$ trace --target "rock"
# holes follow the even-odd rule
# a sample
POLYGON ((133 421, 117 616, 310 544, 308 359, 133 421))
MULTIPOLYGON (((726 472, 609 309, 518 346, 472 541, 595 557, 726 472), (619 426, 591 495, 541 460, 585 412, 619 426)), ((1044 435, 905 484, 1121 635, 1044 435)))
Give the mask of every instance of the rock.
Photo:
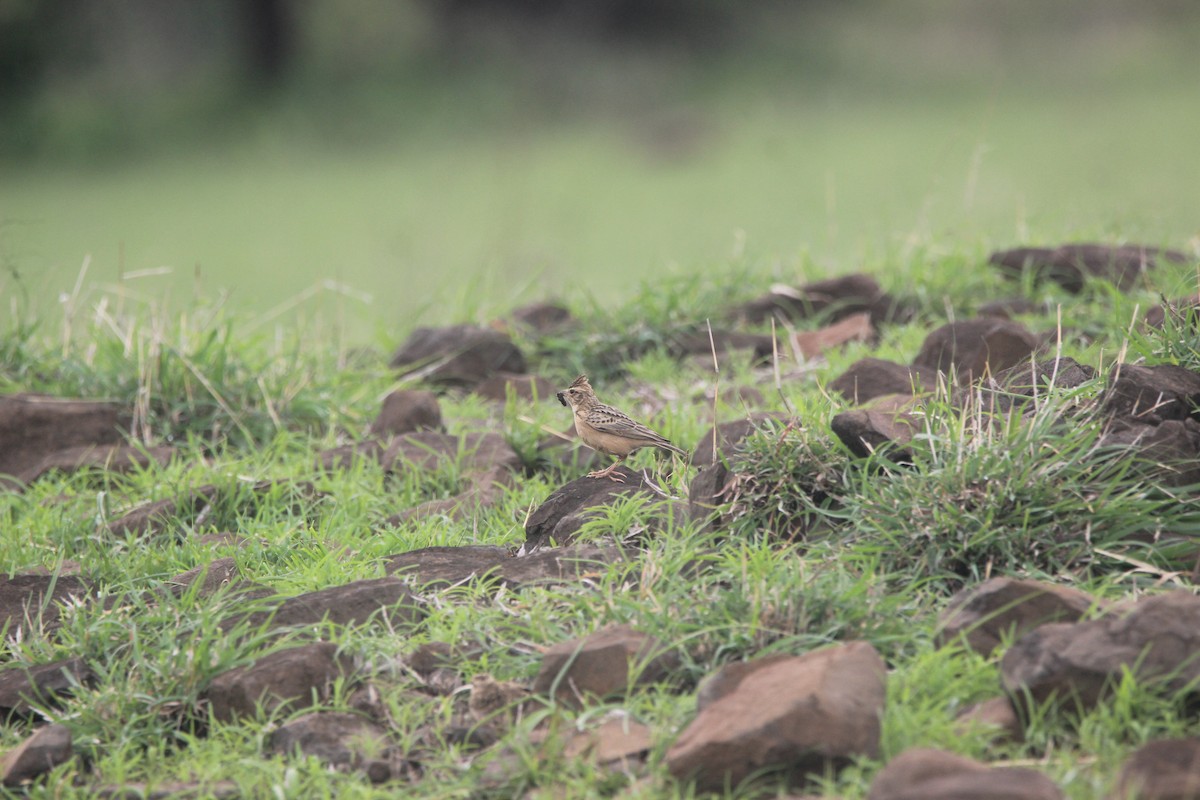
POLYGON ((475 394, 488 400, 502 403, 507 401, 510 391, 516 399, 529 402, 545 401, 554 398, 557 390, 556 384, 543 377, 535 375, 519 375, 504 373, 495 375, 479 383, 473 390, 475 394))
POLYGON ((912 457, 905 446, 923 429, 924 423, 922 415, 918 413, 919 405, 911 396, 889 395, 877 398, 864 406, 839 413, 832 418, 830 423, 833 433, 859 458, 865 457, 882 448, 887 448, 887 456, 896 463, 909 463, 912 457))
POLYGON ((395 390, 388 394, 384 400, 379 414, 368 429, 368 435, 375 437, 389 437, 424 430, 433 430, 440 431, 444 429, 440 406, 437 396, 429 390, 395 390))
POLYGON ((1101 437, 1098 444, 1100 448, 1126 450, 1126 455, 1138 460, 1134 472, 1148 471, 1155 482, 1176 487, 1189 487, 1200 483, 1200 421, 1190 418, 1185 420, 1166 420, 1156 425, 1147 423, 1125 422, 1109 430, 1101 437))
POLYGON ((564 757, 571 759, 582 758, 603 766, 611 766, 627 773, 642 763, 653 745, 651 729, 622 715, 606 720, 593 730, 579 731, 569 739, 564 749, 564 757))
POLYGON ((955 594, 940 618, 937 640, 941 646, 961 640, 973 651, 987 656, 1006 639, 1011 641, 1047 622, 1075 622, 1100 602, 1086 592, 1069 587, 1031 580, 1021 580, 1003 577, 990 579, 955 594))
POLYGON ((201 583, 196 593, 198 597, 209 597, 239 578, 239 572, 235 557, 225 557, 199 566, 166 580, 166 584, 169 591, 176 596, 181 596, 198 582, 201 583))
POLYGON ((745 438, 757 431, 774 427, 782 428, 788 419, 786 415, 774 412, 753 412, 742 418, 720 423, 709 429, 699 440, 691 456, 690 462, 693 467, 706 467, 718 460, 728 460, 745 438))
POLYGON ((288 721, 270 733, 266 740, 264 749, 267 755, 289 756, 297 753, 303 756, 310 756, 335 769, 344 770, 358 768, 370 761, 378 759, 379 755, 390 747, 386 731, 380 726, 357 714, 344 712, 319 711, 306 714, 288 721))
POLYGON ((404 581, 391 576, 377 579, 366 579, 286 598, 269 607, 233 617, 221 623, 228 629, 242 622, 253 628, 269 623, 274 629, 299 628, 318 625, 323 621, 338 625, 360 625, 373 619, 393 627, 403 627, 417 624, 426 616, 425 610, 404 581))
POLYGON ((1055 783, 1043 774, 1031 769, 1010 767, 990 767, 975 760, 944 751, 922 748, 913 748, 901 753, 876 774, 868 793, 867 800, 960 800, 965 797, 974 800, 1059 800, 1065 796, 1055 783))
POLYGON ((1001 674, 1005 691, 1018 705, 1028 699, 1041 704, 1052 697, 1071 698, 1084 710, 1093 707, 1127 670, 1143 685, 1161 686, 1163 691, 1179 692, 1200 682, 1200 664, 1193 656, 1200 648, 1200 597, 1186 590, 1178 590, 1139 600, 1126 614, 1110 614, 1092 621, 1044 624, 1016 641, 1001 660, 1001 674))
POLYGON ((773 317, 785 321, 796 321, 826 315, 832 323, 858 313, 867 313, 872 324, 876 327, 886 322, 906 319, 911 314, 883 291, 872 276, 864 274, 852 274, 845 276, 810 283, 798 289, 781 286, 773 287, 770 292, 735 309, 733 316, 754 324, 761 324, 773 317))
POLYGON ((537 333, 544 334, 558 331, 572 324, 574 320, 570 310, 564 305, 551 302, 539 302, 519 307, 511 312, 510 317, 513 323, 531 330, 537 333))
POLYGON ((688 517, 692 520, 701 521, 705 529, 714 530, 722 527, 724 522, 721 517, 721 507, 729 501, 729 492, 736 477, 721 461, 702 468, 693 479, 689 487, 688 506, 688 517))
POLYGON ((912 395, 933 388, 925 384, 919 372, 913 368, 883 359, 868 357, 855 362, 844 373, 827 385, 830 391, 838 393, 853 403, 860 404, 885 395, 912 395))
POLYGON ((525 526, 526 538, 522 552, 531 553, 542 547, 553 543, 559 546, 570 543, 574 536, 587 520, 595 515, 599 508, 610 504, 619 498, 639 493, 651 495, 642 475, 622 466, 613 473, 623 478, 623 483, 604 478, 580 477, 555 490, 528 518, 525 526))
POLYGON ((1060 357, 1033 363, 1023 361, 993 376, 985 376, 979 384, 968 387, 961 387, 953 393, 953 404, 961 408, 974 401, 976 396, 980 397, 985 411, 996 413, 1006 413, 1014 408, 1022 408, 1035 398, 1045 399, 1051 392, 1074 389, 1095 378, 1096 370, 1069 357, 1060 357))
POLYGON ((1019 743, 1024 741, 1024 726, 1011 700, 1005 696, 998 696, 969 706, 956 716, 954 729, 964 736, 970 736, 981 727, 995 731, 994 742, 1010 742, 1019 743))
POLYGON ((527 709, 530 692, 524 685, 513 681, 497 681, 491 674, 479 673, 472 678, 468 702, 468 709, 471 716, 476 722, 487 723, 501 730, 506 728, 515 720, 519 720, 527 709))
POLYGON ((515 558, 504 548, 489 546, 431 547, 387 557, 383 565, 389 575, 395 574, 427 589, 447 587, 479 581, 495 583, 497 588, 518 589, 530 585, 544 585, 575 580, 582 574, 604 568, 610 563, 623 559, 623 552, 615 546, 580 545, 555 549, 515 558))
POLYGON ((1188 257, 1181 252, 1142 245, 1109 245, 1088 243, 1062 245, 1054 248, 1026 247, 994 252, 989 257, 989 263, 995 266, 1007 277, 1019 279, 1026 273, 1032 273, 1034 282, 1052 281, 1073 294, 1081 291, 1087 277, 1095 277, 1110 281, 1121 289, 1130 289, 1160 262, 1187 263, 1188 257))
POLYGON ((859 312, 850 315, 830 325, 814 330, 796 332, 791 335, 790 342, 794 349, 805 359, 814 359, 828 351, 848 343, 869 341, 874 337, 875 331, 871 323, 869 313, 859 312))
POLYGON ((95 591, 92 582, 78 576, 58 575, 17 574, 10 576, 0 575, 0 631, 7 637, 19 636, 23 638, 39 637, 53 634, 59 628, 62 604, 70 602, 82 602, 92 597, 95 591))
POLYGON ((624 697, 631 687, 654 684, 668 678, 680 665, 678 653, 666 647, 656 638, 637 631, 625 624, 607 627, 585 637, 566 641, 553 646, 543 654, 542 664, 532 686, 535 693, 553 697, 557 702, 573 707, 581 707, 588 698, 624 697))
POLYGON ((62 398, 38 394, 21 393, 0 396, 0 485, 15 490, 44 472, 43 464, 56 453, 81 448, 104 448, 125 443, 122 431, 130 430, 132 417, 129 410, 115 403, 62 398))
POLYGON ((919 370, 955 376, 959 384, 965 385, 987 374, 996 374, 1030 357, 1040 344, 1038 337, 1017 322, 999 318, 978 318, 945 324, 928 334, 912 365, 919 370))
POLYGON ((493 329, 462 324, 441 328, 417 328, 393 356, 390 362, 391 367, 419 373, 422 378, 431 383, 471 387, 498 372, 522 373, 526 372, 526 363, 523 355, 507 334, 493 329))
POLYGON ((743 780, 764 770, 779 770, 795 785, 811 775, 825 775, 859 757, 878 758, 885 693, 886 666, 874 647, 864 642, 849 642, 798 656, 767 660, 760 666, 747 665, 733 689, 704 707, 671 746, 665 757, 667 768, 678 780, 694 780, 697 792, 722 791, 726 785, 737 787, 743 780))
POLYGON ((1200 800, 1200 738, 1181 738, 1149 741, 1136 750, 1124 763, 1118 775, 1115 786, 1108 796, 1112 800, 1126 800, 1131 797, 1140 800, 1200 800))
POLYGON ((322 451, 317 457, 317 468, 325 473, 335 470, 347 470, 353 468, 357 463, 368 462, 381 463, 386 449, 385 443, 375 439, 360 442, 336 447, 322 451))
POLYGON ((254 717, 261 709, 265 716, 284 710, 294 712, 326 700, 335 680, 339 678, 347 679, 355 674, 353 659, 347 654, 338 652, 337 644, 317 642, 274 652, 258 659, 250 665, 232 669, 215 676, 203 694, 210 706, 214 719, 227 724, 240 717, 254 717))
POLYGON ((70 760, 73 754, 70 728, 60 724, 51 724, 37 729, 33 734, 16 747, 6 753, 0 761, 0 782, 5 786, 17 786, 33 780, 70 760))
POLYGON ((71 695, 77 686, 92 686, 96 675, 82 658, 68 658, 44 664, 31 666, 21 665, 0 670, 0 718, 6 719, 12 716, 28 717, 34 714, 36 709, 57 706, 60 699, 71 695))
POLYGON ((143 469, 153 464, 165 466, 175 457, 177 451, 174 447, 166 446, 145 447, 140 445, 118 444, 105 446, 83 445, 49 452, 41 460, 18 478, 27 484, 53 471, 71 473, 88 468, 123 474, 135 469, 143 469))
POLYGON ((704 678, 697 689, 696 700, 697 711, 703 711, 716 702, 732 694, 744 679, 779 662, 797 658, 789 654, 777 654, 755 658, 749 661, 731 662, 723 665, 715 672, 704 678))
POLYGON ((1180 366, 1167 364, 1146 367, 1132 364, 1121 364, 1113 372, 1105 392, 1104 411, 1113 417, 1125 417, 1137 422, 1160 425, 1163 421, 1199 418, 1197 408, 1200 404, 1200 375, 1180 366))

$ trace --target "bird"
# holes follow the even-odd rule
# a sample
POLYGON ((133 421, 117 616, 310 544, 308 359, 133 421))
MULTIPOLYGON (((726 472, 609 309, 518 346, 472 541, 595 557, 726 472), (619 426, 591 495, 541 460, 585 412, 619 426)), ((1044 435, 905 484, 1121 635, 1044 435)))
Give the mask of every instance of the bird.
POLYGON ((590 472, 586 477, 595 478, 606 477, 617 482, 624 482, 624 477, 614 472, 629 454, 638 449, 649 446, 660 448, 685 457, 686 452, 643 424, 636 422, 620 410, 599 401, 586 375, 580 375, 568 388, 556 394, 561 405, 572 408, 576 432, 583 442, 596 451, 616 457, 616 461, 606 469, 590 472))

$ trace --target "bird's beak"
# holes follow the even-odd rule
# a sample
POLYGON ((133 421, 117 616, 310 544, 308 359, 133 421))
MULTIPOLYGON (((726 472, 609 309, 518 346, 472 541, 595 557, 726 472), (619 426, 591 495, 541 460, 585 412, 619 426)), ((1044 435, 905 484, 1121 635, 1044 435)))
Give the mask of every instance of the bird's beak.
POLYGON ((564 407, 569 405, 565 397, 563 392, 557 392, 556 396, 558 400, 564 407))

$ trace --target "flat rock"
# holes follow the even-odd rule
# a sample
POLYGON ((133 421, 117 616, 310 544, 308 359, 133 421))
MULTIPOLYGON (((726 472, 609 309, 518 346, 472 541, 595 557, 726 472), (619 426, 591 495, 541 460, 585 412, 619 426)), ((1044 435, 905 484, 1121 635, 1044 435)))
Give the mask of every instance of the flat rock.
POLYGON ((961 385, 965 385, 990 373, 995 374, 1028 359, 1040 344, 1039 338, 1021 324, 1002 318, 975 318, 946 324, 928 333, 912 365, 922 372, 953 374, 961 385))
POLYGON ((32 715, 36 709, 48 706, 53 707, 59 705, 59 700, 72 694, 77 686, 90 686, 94 682, 95 674, 82 658, 68 658, 44 664, 30 666, 24 665, 12 666, 0 671, 0 716, 7 718, 14 715, 24 717, 32 715))
POLYGON ((883 291, 875 279, 870 275, 859 273, 809 283, 797 289, 781 286, 773 288, 769 293, 746 303, 734 310, 733 316, 753 324, 761 324, 774 317, 783 321, 797 321, 824 315, 833 323, 859 313, 867 313, 872 324, 876 327, 886 322, 906 319, 911 314, 883 291))
POLYGON ((1087 277, 1095 277, 1110 281, 1121 289, 1130 289, 1160 262, 1187 263, 1187 255, 1177 251, 1137 244, 1113 245, 1090 243, 1073 243, 1054 247, 1023 247, 993 252, 987 261, 1007 277, 1018 279, 1029 273, 1035 283, 1050 281, 1073 293, 1081 291, 1087 277))
POLYGON ((608 564, 625 559, 624 551, 614 546, 576 545, 547 550, 516 558, 505 548, 488 546, 430 547, 391 556, 385 559, 385 571, 426 588, 436 588, 475 582, 495 583, 497 588, 518 589, 528 585, 542 585, 575 581, 583 575, 606 568, 608 564))
POLYGON ((959 591, 951 599, 939 621, 937 640, 942 645, 962 640, 969 649, 987 656, 1006 639, 1012 641, 1042 624, 1053 622, 1076 622, 1100 602, 1089 594, 1074 588, 1037 581, 1000 577, 959 591))
POLYGON ((837 393, 856 405, 887 395, 911 395, 933 388, 926 385, 917 369, 894 362, 868 356, 855 362, 837 378, 828 384, 829 390, 837 393))
POLYGON ((1200 484, 1200 422, 1192 418, 1182 420, 1167 420, 1158 424, 1125 422, 1108 430, 1099 440, 1099 447, 1105 449, 1113 448, 1130 451, 1125 455, 1138 459, 1138 467, 1135 471, 1150 471, 1153 481, 1170 486, 1187 487, 1200 484))
POLYGON ((116 403, 56 397, 40 394, 21 393, 0 396, 0 486, 16 489, 44 472, 43 464, 56 453, 84 448, 97 448, 123 444, 132 419, 130 410, 116 403))
POLYGON ((84 469, 94 469, 121 474, 137 469, 143 469, 153 464, 165 466, 177 455, 176 448, 168 446, 146 446, 126 444, 101 445, 88 444, 48 452, 38 463, 16 477, 25 483, 29 483, 51 472, 71 473, 84 469))
POLYGON ((444 428, 439 400, 434 392, 424 390, 402 389, 393 391, 386 396, 379 413, 368 429, 368 435, 375 437, 389 437, 422 430, 440 430, 444 428))
POLYGON ((1043 774, 1031 769, 1011 767, 991 767, 966 757, 934 749, 914 748, 905 751, 893 759, 877 773, 868 792, 867 800, 983 800, 1060 800, 1066 796, 1056 784, 1043 774))
POLYGON ((73 754, 71 733, 69 728, 60 724, 51 724, 39 728, 19 745, 6 753, 0 761, 0 782, 5 786, 17 786, 33 780, 70 760, 73 754))
POLYGON ((271 603, 260 603, 253 612, 228 618, 223 624, 229 629, 242 622, 252 628, 269 623, 274 629, 292 629, 318 625, 324 621, 337 625, 360 625, 372 620, 393 627, 415 625, 425 617, 426 611, 405 582, 395 577, 388 576, 376 579, 367 579, 302 594, 271 603))
POLYGON ((288 721, 270 733, 266 740, 264 749, 267 754, 289 756, 295 754, 314 757, 330 767, 343 770, 358 768, 377 758, 379 754, 390 747, 386 731, 379 725, 357 714, 345 712, 320 711, 303 715, 288 721))
POLYGON ((839 413, 832 418, 830 424, 833 432, 858 458, 866 457, 882 448, 886 449, 890 458, 899 463, 910 461, 911 456, 905 447, 924 426, 924 419, 918 412, 920 405, 913 397, 905 395, 887 395, 873 400, 864 406, 839 413))
POLYGON ((297 711, 328 699, 334 680, 355 675, 354 660, 347 654, 338 652, 337 644, 317 642, 274 652, 262 657, 249 665, 232 669, 215 676, 202 696, 209 703, 214 719, 228 723, 240 717, 253 717, 261 711, 267 715, 282 710, 297 711))
POLYGON ((262 498, 268 497, 273 506, 279 503, 277 495, 281 490, 293 494, 293 514, 305 517, 309 512, 309 505, 323 496, 310 481, 281 481, 265 480, 252 483, 240 482, 219 485, 209 484, 191 490, 175 497, 143 504, 108 522, 104 529, 113 536, 157 536, 173 530, 181 532, 187 528, 197 526, 212 515, 213 509, 224 508, 227 513, 250 514, 256 510, 262 498))
POLYGON ((1135 422, 1157 424, 1169 420, 1181 420, 1200 417, 1196 409, 1200 404, 1200 375, 1177 365, 1166 364, 1151 366, 1121 364, 1113 372, 1105 392, 1103 408, 1110 416, 1127 418, 1135 422))
POLYGON ((614 471, 624 479, 621 483, 605 478, 580 477, 553 491, 529 517, 525 525, 526 537, 522 552, 529 553, 552 543, 560 546, 569 543, 586 521, 597 513, 598 509, 614 502, 619 498, 639 493, 652 495, 641 474, 623 466, 614 471))
POLYGON ((1200 683, 1200 662, 1193 657, 1200 649, 1200 597, 1183 589, 1142 599, 1122 614, 1111 613, 1094 621, 1044 624, 1014 642, 1000 662, 1004 691, 1019 704, 1027 697, 1038 703, 1053 697, 1073 699, 1083 710, 1093 707, 1128 670, 1143 685, 1155 684, 1167 692, 1178 692, 1200 683))
POLYGON ((654 637, 640 632, 627 625, 608 626, 587 636, 556 644, 543 654, 542 664, 532 686, 535 693, 553 697, 557 702, 580 708, 588 698, 624 697, 631 687, 648 685, 665 680, 679 667, 679 655, 654 637))
POLYGON ((697 792, 721 792, 726 785, 736 787, 751 775, 767 769, 784 773, 793 785, 812 775, 822 775, 839 769, 857 757, 878 758, 885 696, 886 666, 871 644, 853 641, 794 657, 771 659, 758 667, 748 666, 732 690, 704 707, 681 733, 665 756, 667 768, 678 780, 694 780, 697 792))
POLYGON ((692 480, 689 486, 688 505, 688 519, 700 522, 706 530, 714 530, 723 527, 722 508, 729 500, 729 492, 736 477, 724 463, 719 461, 701 469, 692 480))
POLYGON ((953 404, 961 408, 978 395, 986 412, 1005 413, 1015 408, 1021 409, 1036 399, 1041 400, 1056 392, 1075 389, 1096 378, 1096 370, 1069 357, 1059 357, 1031 363, 1027 360, 1014 365, 993 376, 988 375, 972 387, 960 387, 954 394, 953 404))
POLYGON ((418 327, 392 357, 389 366, 409 372, 416 372, 428 383, 472 387, 494 374, 502 372, 523 373, 527 370, 525 358, 506 333, 494 329, 461 324, 439 328, 418 327))
POLYGON ((560 303, 542 301, 526 305, 513 310, 510 314, 510 319, 512 323, 542 334, 555 332, 571 325, 574 319, 569 309, 560 303))
POLYGON ((865 311, 852 314, 829 325, 813 330, 798 331, 790 336, 790 343, 796 352, 805 359, 815 359, 829 351, 852 342, 864 342, 872 340, 875 335, 875 330, 871 323, 870 315, 865 311))
POLYGON ((564 755, 568 758, 582 758, 603 766, 612 766, 625 772, 640 766, 652 747, 652 732, 650 728, 625 716, 605 720, 595 729, 577 732, 568 741, 564 748, 564 755))
POLYGON ((52 634, 59 627, 62 603, 79 602, 93 596, 94 588, 90 580, 71 575, 60 575, 18 574, 10 576, 0 575, 0 630, 6 637, 19 636, 26 638, 52 634))
POLYGON ((1124 763, 1118 775, 1115 786, 1108 796, 1109 800, 1127 800, 1132 797, 1141 800, 1200 800, 1200 738, 1182 738, 1150 741, 1138 748, 1124 763))
POLYGON ((981 728, 987 729, 995 734, 992 741, 1021 743, 1025 738, 1024 725, 1011 700, 1006 696, 996 696, 967 707, 955 717, 955 730, 964 736, 970 736, 981 728))

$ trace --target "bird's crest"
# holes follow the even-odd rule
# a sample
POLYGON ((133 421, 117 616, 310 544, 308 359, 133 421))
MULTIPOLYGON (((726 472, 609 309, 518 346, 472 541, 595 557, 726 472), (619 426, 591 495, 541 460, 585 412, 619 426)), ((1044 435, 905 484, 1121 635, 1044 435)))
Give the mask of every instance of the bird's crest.
POLYGON ((584 388, 588 390, 592 390, 590 384, 586 375, 580 375, 572 382, 568 388, 584 388))

